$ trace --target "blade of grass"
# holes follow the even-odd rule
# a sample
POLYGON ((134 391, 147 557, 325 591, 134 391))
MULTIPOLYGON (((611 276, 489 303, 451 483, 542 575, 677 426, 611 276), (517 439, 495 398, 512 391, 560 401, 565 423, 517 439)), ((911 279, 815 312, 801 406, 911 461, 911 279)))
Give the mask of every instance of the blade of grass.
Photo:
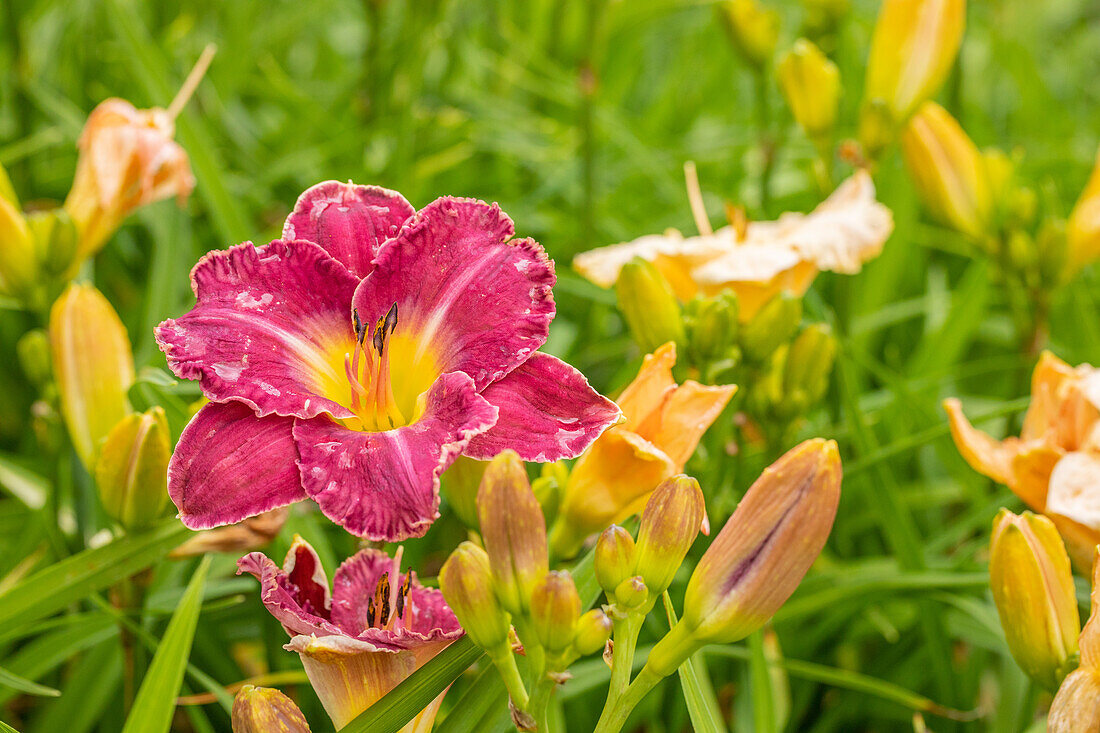
MULTIPOLYGON (((702 652, 697 652, 681 665, 677 670, 692 726, 696 733, 726 733, 727 728, 713 691, 702 652)), ((677 618, 669 593, 665 591, 662 598, 670 628, 676 624, 677 618)))
POLYGON ((148 532, 124 536, 97 548, 86 550, 62 560, 26 578, 0 595, 0 627, 9 629, 28 624, 53 613, 76 601, 132 575, 154 563, 192 534, 175 519, 170 519, 148 532))
POLYGON ((61 695, 59 690, 31 681, 0 667, 0 686, 4 686, 29 695, 49 697, 56 697, 61 695))
POLYGON ((203 559, 191 580, 176 612, 171 619, 151 664, 144 678, 122 733, 168 733, 176 706, 176 700, 181 687, 202 605, 204 586, 212 558, 208 555, 203 559))

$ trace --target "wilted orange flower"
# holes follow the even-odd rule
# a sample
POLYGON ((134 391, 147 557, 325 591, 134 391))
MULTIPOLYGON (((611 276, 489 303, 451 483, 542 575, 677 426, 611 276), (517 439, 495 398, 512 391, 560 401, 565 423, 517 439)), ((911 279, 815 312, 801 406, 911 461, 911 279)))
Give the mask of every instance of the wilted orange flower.
POLYGON ((1031 400, 1020 435, 999 441, 974 428, 965 417, 958 399, 945 400, 944 406, 949 416, 952 435, 961 454, 974 469, 1007 486, 1033 509, 1050 516, 1065 539, 1071 555, 1080 567, 1090 567, 1093 547, 1100 541, 1100 371, 1087 364, 1073 368, 1049 352, 1043 352, 1033 374, 1031 400))
POLYGON ((80 234, 76 263, 95 253, 129 214, 137 208, 173 196, 184 202, 195 184, 186 152, 174 140, 174 121, 167 111, 159 108, 140 110, 124 99, 112 98, 100 103, 90 114, 78 143, 80 152, 73 186, 64 206, 74 221, 80 234))
POLYGON ((737 389, 735 385, 707 386, 691 380, 677 386, 671 371, 676 361, 676 346, 670 341, 645 358, 638 375, 617 400, 625 421, 606 430, 577 461, 567 480, 558 519, 550 537, 553 552, 562 557, 573 555, 587 537, 640 511, 655 488, 666 478, 682 472, 703 434, 719 415, 737 389))
POLYGON ((1100 547, 1093 551, 1094 560, 1091 599, 1091 614, 1079 637, 1080 665, 1064 679, 1052 703, 1049 713, 1047 730, 1051 733, 1075 733, 1100 729, 1100 547))
POLYGON ((859 170, 811 213, 788 212, 775 221, 749 222, 742 226, 727 226, 711 234, 685 238, 675 230, 581 253, 574 261, 575 268, 585 277, 601 287, 613 287, 623 266, 638 256, 654 263, 668 281, 679 299, 686 301, 697 295, 713 295, 728 289, 738 295, 740 320, 749 321, 762 305, 780 292, 803 295, 821 269, 850 274, 859 272, 863 263, 877 256, 894 228, 891 211, 875 199, 875 188, 869 174, 859 170))

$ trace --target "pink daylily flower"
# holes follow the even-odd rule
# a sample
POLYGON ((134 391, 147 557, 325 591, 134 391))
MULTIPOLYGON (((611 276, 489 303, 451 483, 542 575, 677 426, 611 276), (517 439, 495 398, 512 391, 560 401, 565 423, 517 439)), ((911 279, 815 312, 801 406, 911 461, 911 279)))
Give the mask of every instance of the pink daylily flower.
POLYGON ((330 519, 363 538, 392 541, 422 535, 438 515, 440 475, 459 454, 485 460, 510 447, 526 460, 551 461, 576 456, 621 415, 616 405, 593 390, 580 372, 555 357, 538 352, 554 316, 554 266, 540 245, 530 239, 513 239, 513 222, 495 205, 469 199, 442 197, 418 212, 396 191, 329 181, 303 192, 285 225, 282 238, 260 248, 247 243, 206 255, 191 272, 198 303, 189 313, 159 325, 156 336, 172 370, 181 378, 197 379, 210 401, 184 430, 169 468, 169 492, 185 525, 198 529, 223 525, 310 497, 330 519))
MULTIPOLYGON (((238 574, 248 572, 261 582, 261 600, 292 638, 284 648, 299 653, 310 682, 337 729, 349 722, 464 633, 439 590, 421 587, 414 572, 400 573, 401 550, 392 558, 381 550, 364 549, 344 562, 335 572, 332 592, 317 554, 307 542, 296 536, 281 569, 264 554, 255 551, 238 560, 238 574)), ((405 733, 430 731, 445 691, 403 729, 405 733)))

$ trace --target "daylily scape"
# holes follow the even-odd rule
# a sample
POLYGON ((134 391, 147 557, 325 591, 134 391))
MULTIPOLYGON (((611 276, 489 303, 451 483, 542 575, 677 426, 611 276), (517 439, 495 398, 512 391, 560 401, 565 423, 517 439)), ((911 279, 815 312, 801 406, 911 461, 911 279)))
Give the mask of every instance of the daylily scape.
POLYGON ((373 540, 398 540, 423 534, 438 515, 440 474, 461 454, 484 460, 509 447, 526 460, 547 461, 575 457, 621 416, 616 405, 593 390, 582 374, 561 360, 540 352, 554 314, 554 266, 540 245, 530 239, 513 239, 513 222, 494 204, 444 196, 417 212, 399 193, 380 188, 328 181, 304 192, 284 225, 283 238, 257 248, 248 242, 204 256, 190 275, 198 304, 190 311, 157 327, 156 338, 176 376, 198 380, 210 401, 183 431, 169 468, 169 492, 185 525, 197 529, 224 525, 308 498, 316 502, 326 516, 356 535, 373 540))

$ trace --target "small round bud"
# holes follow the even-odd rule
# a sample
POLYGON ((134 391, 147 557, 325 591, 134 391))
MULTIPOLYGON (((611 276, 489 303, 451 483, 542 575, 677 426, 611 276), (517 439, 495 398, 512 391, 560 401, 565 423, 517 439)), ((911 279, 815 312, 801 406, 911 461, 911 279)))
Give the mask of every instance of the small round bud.
POLYGON ((634 574, 635 556, 635 543, 633 537, 622 526, 612 525, 600 535, 595 548, 594 568, 597 581, 610 598, 621 583, 634 574))
POLYGON ((649 593, 645 582, 641 576, 633 576, 622 581, 615 590, 613 596, 616 605, 628 610, 637 608, 643 605, 649 599, 649 593))
POLYGON ((581 616, 577 622, 573 642, 574 649, 579 656, 586 656, 603 650, 613 628, 612 620, 600 609, 592 609, 581 616))

